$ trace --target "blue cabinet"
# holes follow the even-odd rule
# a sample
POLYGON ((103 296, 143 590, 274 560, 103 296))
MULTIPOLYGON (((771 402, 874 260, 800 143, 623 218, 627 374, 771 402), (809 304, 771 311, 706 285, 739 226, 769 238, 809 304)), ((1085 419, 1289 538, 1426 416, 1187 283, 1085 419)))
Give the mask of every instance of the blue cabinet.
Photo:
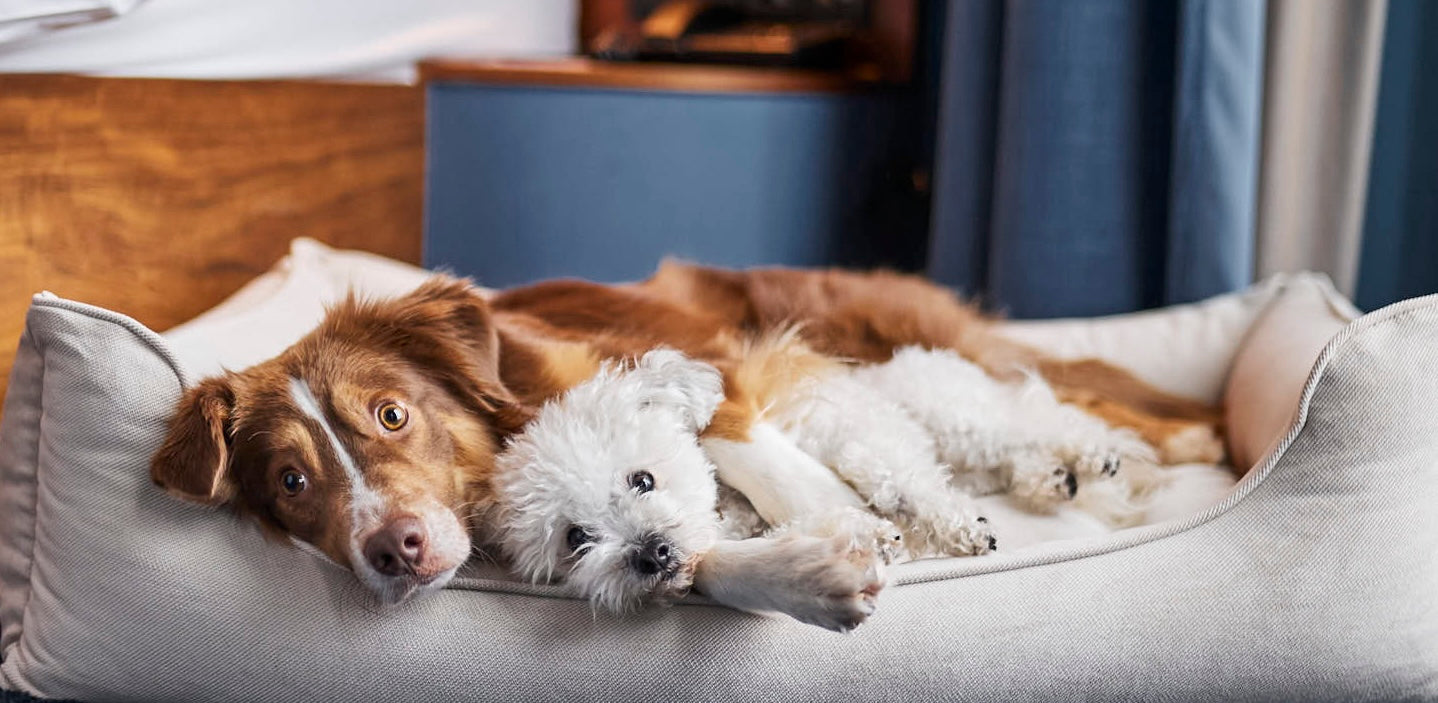
POLYGON ((912 246, 914 236, 882 230, 896 224, 894 191, 902 191, 910 166, 894 146, 901 143, 896 94, 878 89, 854 93, 708 93, 482 83, 434 80, 428 83, 427 182, 424 263, 472 276, 483 285, 502 287, 551 277, 578 277, 607 282, 641 279, 666 255, 718 265, 873 265, 910 255, 893 249, 912 246))

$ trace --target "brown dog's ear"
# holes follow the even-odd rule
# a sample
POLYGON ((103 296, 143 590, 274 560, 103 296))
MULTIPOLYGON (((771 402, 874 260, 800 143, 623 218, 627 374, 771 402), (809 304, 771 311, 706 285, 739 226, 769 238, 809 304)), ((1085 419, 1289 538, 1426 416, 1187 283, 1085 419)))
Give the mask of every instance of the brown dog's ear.
POLYGON ((229 427, 235 401, 233 391, 227 379, 215 378, 204 381, 184 394, 170 423, 166 438, 151 461, 151 477, 155 483, 177 497, 204 504, 217 505, 227 501, 234 495, 234 485, 228 471, 231 449, 229 427))
POLYGON ((501 344, 488 304, 468 281, 437 274, 411 294, 387 304, 378 312, 389 321, 391 346, 443 385, 474 410, 487 414, 503 433, 517 432, 532 416, 532 410, 524 406, 504 384, 500 375, 501 344))

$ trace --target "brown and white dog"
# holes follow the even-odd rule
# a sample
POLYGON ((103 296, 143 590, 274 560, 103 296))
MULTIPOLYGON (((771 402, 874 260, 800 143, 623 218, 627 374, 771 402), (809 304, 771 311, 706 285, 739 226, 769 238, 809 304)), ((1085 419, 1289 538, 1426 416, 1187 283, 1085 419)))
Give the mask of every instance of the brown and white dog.
MULTIPOLYGON (((605 359, 634 358, 662 345, 723 368, 732 368, 747 341, 776 328, 798 324, 806 344, 826 355, 856 361, 881 361, 903 346, 954 349, 1000 378, 1036 368, 1068 400, 1117 425, 1135 428, 1169 462, 1212 460, 1221 450, 1211 409, 1153 389, 1120 369, 1095 361, 1059 362, 994 334, 990 321, 936 285, 898 274, 772 269, 739 272, 668 263, 650 280, 622 287, 561 280, 505 291, 487 300, 466 282, 439 276, 402 298, 377 302, 349 300, 332 309, 321 325, 277 357, 245 370, 206 380, 184 393, 152 465, 152 479, 177 497, 212 505, 226 504, 257 521, 267 534, 319 552, 350 569, 380 600, 391 603, 445 584, 471 552, 471 533, 485 528, 474 519, 488 506, 496 455, 506 437, 518 432, 541 404, 593 375, 605 359)), ((750 435, 756 416, 736 384, 726 384, 727 397, 705 434, 739 448, 754 446, 749 458, 765 460, 761 437, 750 435)))
POLYGON ((166 440, 152 460, 152 479, 172 494, 205 504, 227 504, 258 521, 268 534, 311 547, 352 570, 382 601, 397 602, 419 589, 442 586, 471 552, 465 512, 478 498, 502 436, 521 427, 525 418, 499 378, 499 342, 486 305, 463 283, 437 279, 402 299, 383 303, 347 302, 332 310, 320 326, 277 357, 239 373, 208 379, 187 391, 172 420, 166 440))

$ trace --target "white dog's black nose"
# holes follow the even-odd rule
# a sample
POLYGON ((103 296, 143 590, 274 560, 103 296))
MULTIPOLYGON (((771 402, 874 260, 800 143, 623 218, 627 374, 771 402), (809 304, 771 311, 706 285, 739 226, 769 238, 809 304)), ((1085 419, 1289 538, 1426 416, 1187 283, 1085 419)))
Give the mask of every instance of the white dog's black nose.
POLYGON ((679 562, 674 553, 674 548, 668 541, 656 536, 650 536, 635 550, 629 555, 629 565, 636 571, 643 575, 650 576, 661 573, 672 574, 678 570, 679 562))

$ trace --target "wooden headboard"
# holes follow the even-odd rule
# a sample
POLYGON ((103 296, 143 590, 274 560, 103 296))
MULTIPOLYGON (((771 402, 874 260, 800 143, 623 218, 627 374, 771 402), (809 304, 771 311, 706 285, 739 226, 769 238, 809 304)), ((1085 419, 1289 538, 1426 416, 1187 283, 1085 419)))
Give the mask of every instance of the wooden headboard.
POLYGON ((302 82, 237 82, 96 78, 48 75, 0 75, 0 391, 3 395, 30 295, 41 290, 120 311, 161 332, 211 307, 282 257, 291 238, 304 235, 341 247, 362 249, 417 263, 421 247, 424 133, 423 98, 419 88, 302 82))

